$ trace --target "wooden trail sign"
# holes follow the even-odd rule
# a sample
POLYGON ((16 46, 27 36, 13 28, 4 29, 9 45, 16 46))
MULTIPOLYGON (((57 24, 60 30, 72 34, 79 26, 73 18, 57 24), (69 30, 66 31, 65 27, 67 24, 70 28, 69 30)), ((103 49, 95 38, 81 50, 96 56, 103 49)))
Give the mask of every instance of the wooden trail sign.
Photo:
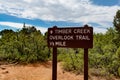
POLYGON ((70 28, 72 27, 68 28, 59 28, 55 27, 51 28, 48 29, 48 46, 51 47, 62 47, 77 48, 92 48, 93 46, 93 28, 91 27, 86 26, 84 27, 74 27, 70 28))
POLYGON ((48 35, 47 39, 48 47, 52 47, 53 49, 53 54, 52 69, 52 80, 57 80, 57 47, 61 47, 74 48, 84 48, 84 80, 88 80, 88 48, 92 48, 93 46, 93 28, 88 26, 88 25, 83 26, 85 27, 73 27, 61 28, 57 28, 57 26, 55 26, 52 28, 48 28, 48 35))

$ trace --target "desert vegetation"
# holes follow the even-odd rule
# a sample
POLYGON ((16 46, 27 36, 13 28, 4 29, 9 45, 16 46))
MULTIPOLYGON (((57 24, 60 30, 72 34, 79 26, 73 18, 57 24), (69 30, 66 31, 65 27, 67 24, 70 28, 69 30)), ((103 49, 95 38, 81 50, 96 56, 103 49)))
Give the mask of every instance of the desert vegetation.
MULTIPOLYGON (((33 26, 29 26, 29 27, 24 25, 22 29, 15 31, 7 29, 0 31, 0 61, 2 62, 26 64, 30 63, 43 62, 50 61, 52 58, 52 48, 48 48, 47 45, 47 32, 44 34, 42 34, 40 30, 38 30, 33 26)), ((109 80, 114 76, 118 78, 120 77, 120 10, 118 10, 114 18, 113 23, 114 27, 112 27, 108 28, 106 33, 94 33, 93 49, 89 49, 89 75, 99 76, 107 78, 109 80)), ((83 74, 84 71, 83 66, 84 65, 83 58, 84 57, 83 54, 84 54, 83 49, 79 48, 75 49, 69 48, 58 48, 58 62, 62 62, 62 65, 64 70, 72 72, 78 75, 81 74, 83 74)))

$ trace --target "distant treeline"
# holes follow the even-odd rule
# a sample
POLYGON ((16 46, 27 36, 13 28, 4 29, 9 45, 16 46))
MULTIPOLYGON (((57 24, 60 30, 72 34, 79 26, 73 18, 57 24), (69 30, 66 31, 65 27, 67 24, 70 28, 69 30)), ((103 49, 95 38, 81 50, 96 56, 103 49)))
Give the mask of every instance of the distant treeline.
POLYGON ((1 38, 0 39, 0 60, 3 61, 14 62, 27 63, 39 61, 46 61, 48 58, 48 49, 46 41, 46 37, 42 34, 41 34, 40 30, 38 30, 33 26, 34 27, 30 27, 22 26, 24 27, 20 30, 16 31, 6 29, 1 31, 0 34, 1 38))

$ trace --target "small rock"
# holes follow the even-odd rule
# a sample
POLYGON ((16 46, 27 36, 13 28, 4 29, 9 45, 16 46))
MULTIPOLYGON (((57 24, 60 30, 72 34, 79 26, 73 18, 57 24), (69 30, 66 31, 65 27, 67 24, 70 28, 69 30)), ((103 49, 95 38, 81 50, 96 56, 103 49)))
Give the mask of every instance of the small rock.
POLYGON ((2 72, 2 74, 6 74, 10 72, 8 71, 4 71, 6 72, 2 72))
POLYGON ((63 75, 65 72, 66 71, 62 71, 63 75))
POLYGON ((4 70, 7 68, 1 67, 0 67, 3 71, 4 70))

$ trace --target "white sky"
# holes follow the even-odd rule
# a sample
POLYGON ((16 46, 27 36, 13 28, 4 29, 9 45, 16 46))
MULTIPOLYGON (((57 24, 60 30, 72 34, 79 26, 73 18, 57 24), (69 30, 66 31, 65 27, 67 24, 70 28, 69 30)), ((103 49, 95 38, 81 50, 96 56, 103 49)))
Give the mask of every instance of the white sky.
MULTIPOLYGON (((92 23, 96 23, 103 27, 111 27, 111 23, 112 23, 114 17, 117 10, 120 9, 120 6, 116 5, 112 6, 102 6, 94 5, 91 0, 0 0, 0 13, 3 13, 16 16, 19 17, 33 19, 38 19, 50 21, 67 21, 76 22, 86 24, 92 23)), ((101 29, 95 28, 97 31, 95 32, 98 32, 98 30, 102 30, 101 29)), ((105 31, 104 28, 103 30, 105 31)), ((11 23, 10 25, 12 25, 11 23)))

